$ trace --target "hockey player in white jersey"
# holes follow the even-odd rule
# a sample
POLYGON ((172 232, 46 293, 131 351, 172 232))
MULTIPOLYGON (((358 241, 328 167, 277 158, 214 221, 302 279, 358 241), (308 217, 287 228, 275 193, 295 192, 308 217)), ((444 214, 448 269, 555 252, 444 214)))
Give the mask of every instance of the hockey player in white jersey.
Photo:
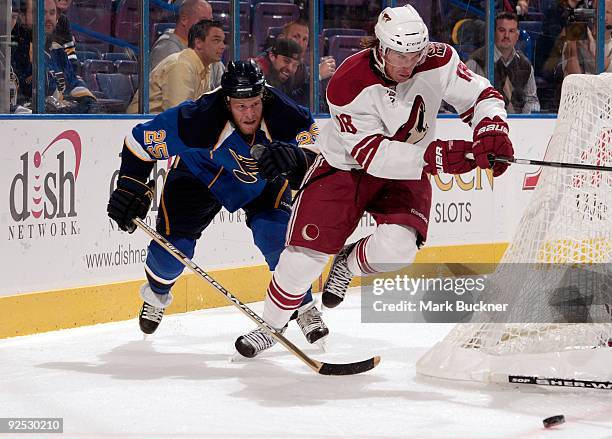
MULTIPOLYGON (((364 41, 365 49, 346 59, 331 79, 326 93, 332 119, 323 129, 316 143, 321 153, 305 176, 301 191, 295 201, 287 235, 287 244, 267 290, 263 318, 273 327, 282 329, 301 301, 303 293, 320 274, 330 255, 336 255, 323 294, 323 303, 328 307, 335 307, 342 301, 351 279, 355 275, 391 271, 412 263, 419 248, 426 239, 431 205, 431 186, 428 175, 440 172, 455 174, 469 172, 477 166, 491 168, 490 155, 513 157, 513 148, 509 139, 503 98, 487 80, 471 72, 460 60, 454 49, 446 44, 429 42, 427 27, 413 7, 385 8, 379 16, 374 36, 364 41), (461 140, 435 140, 436 117, 443 100, 454 106, 461 118, 473 128, 473 142, 461 140), (378 223, 375 232, 353 244, 344 246, 346 240, 357 226, 364 212, 369 212, 378 223), (467 153, 473 153, 473 161, 465 157, 467 153)), ((248 334, 235 341, 238 351, 252 349, 248 334)), ((493 176, 501 175, 508 165, 494 163, 493 176)))

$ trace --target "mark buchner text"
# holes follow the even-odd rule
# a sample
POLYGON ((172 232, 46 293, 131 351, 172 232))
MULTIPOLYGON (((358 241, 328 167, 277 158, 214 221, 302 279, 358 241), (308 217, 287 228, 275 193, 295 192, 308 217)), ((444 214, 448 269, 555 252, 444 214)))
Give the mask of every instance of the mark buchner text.
POLYGON ((418 311, 423 312, 507 312, 508 303, 488 303, 481 301, 475 303, 458 300, 454 301, 448 301, 440 302, 429 300, 421 300, 416 302, 404 300, 394 303, 385 303, 379 300, 373 302, 373 310, 377 312, 414 312, 418 311))

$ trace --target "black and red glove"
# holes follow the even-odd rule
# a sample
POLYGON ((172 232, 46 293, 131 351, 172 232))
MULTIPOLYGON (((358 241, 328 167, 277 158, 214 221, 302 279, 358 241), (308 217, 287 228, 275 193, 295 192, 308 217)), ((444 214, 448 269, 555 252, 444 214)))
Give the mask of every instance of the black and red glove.
POLYGON ((477 166, 475 161, 470 159, 466 158, 466 154, 472 151, 472 142, 461 140, 435 140, 429 144, 424 155, 424 159, 427 163, 423 170, 433 175, 437 174, 441 172, 449 174, 460 174, 469 172, 477 166))
POLYGON ((494 177, 502 175, 509 165, 506 163, 493 162, 489 159, 489 155, 513 158, 514 152, 511 141, 508 136, 509 129, 507 123, 502 120, 498 115, 493 118, 483 118, 475 128, 473 136, 473 152, 477 165, 482 169, 492 168, 494 177))

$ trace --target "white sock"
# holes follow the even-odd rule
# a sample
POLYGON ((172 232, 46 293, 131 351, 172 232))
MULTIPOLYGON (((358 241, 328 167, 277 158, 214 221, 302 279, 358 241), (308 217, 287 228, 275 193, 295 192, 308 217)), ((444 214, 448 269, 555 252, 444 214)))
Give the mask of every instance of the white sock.
POLYGON ((300 306, 307 290, 321 273, 329 258, 327 254, 301 247, 291 246, 283 251, 275 272, 268 288, 265 300, 263 318, 268 324, 277 329, 281 329, 286 325, 294 311, 300 306))
POLYGON ((161 308, 165 309, 172 303, 173 297, 170 291, 166 294, 158 294, 153 292, 148 282, 146 282, 141 286, 140 290, 140 294, 143 300, 149 304, 157 308, 161 308))
POLYGON ((349 256, 347 264, 350 271, 355 275, 361 274, 366 275, 382 272, 394 271, 409 265, 413 262, 418 250, 416 244, 417 236, 416 232, 413 228, 405 226, 393 224, 382 224, 378 226, 373 234, 360 240, 354 248, 349 256))

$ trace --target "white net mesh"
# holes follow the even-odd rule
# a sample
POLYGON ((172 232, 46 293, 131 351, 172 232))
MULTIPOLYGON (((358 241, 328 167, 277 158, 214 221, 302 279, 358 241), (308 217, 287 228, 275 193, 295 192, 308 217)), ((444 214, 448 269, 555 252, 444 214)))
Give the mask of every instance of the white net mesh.
MULTIPOLYGON (((612 337, 612 323, 589 324, 529 323, 516 324, 484 323, 480 324, 459 324, 418 362, 417 371, 422 374, 446 378, 485 381, 497 374, 520 374, 561 378, 612 380, 612 372, 609 342, 612 337)), ((522 218, 516 234, 505 254, 496 275, 500 279, 513 276, 512 263, 544 264, 588 264, 591 270, 608 267, 612 259, 612 173, 543 167, 535 193, 522 218)), ((571 75, 564 81, 562 99, 554 134, 548 146, 544 160, 595 165, 612 166, 612 74, 596 75, 571 75)), ((512 301, 523 306, 515 307, 525 317, 536 312, 540 320, 531 315, 523 320, 514 315, 511 321, 555 321, 551 307, 538 297, 541 278, 525 279, 521 287, 512 293, 512 301)), ((598 317, 596 321, 609 321, 608 307, 600 300, 589 309, 589 315, 598 317)), ((586 286, 596 293, 609 289, 610 279, 604 275, 599 284, 586 286)))

